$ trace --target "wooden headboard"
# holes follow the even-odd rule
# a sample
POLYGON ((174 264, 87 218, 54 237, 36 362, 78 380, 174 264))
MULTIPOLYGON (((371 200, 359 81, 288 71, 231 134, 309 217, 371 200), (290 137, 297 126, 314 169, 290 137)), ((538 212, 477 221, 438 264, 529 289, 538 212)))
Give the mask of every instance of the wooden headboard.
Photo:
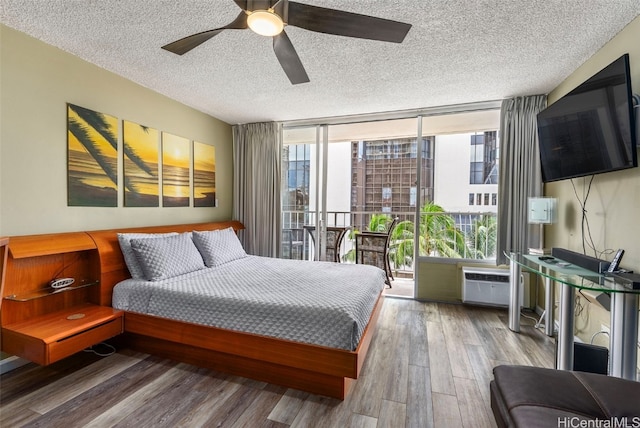
POLYGON ((4 283, 5 279, 6 267, 8 256, 8 250, 9 238, 5 237, 0 237, 0 309, 4 294, 4 283))
POLYGON ((113 288, 117 283, 131 277, 125 263, 119 244, 117 236, 118 233, 161 233, 176 232, 180 233, 189 232, 194 230, 201 231, 225 229, 232 226, 236 232, 245 228, 239 221, 226 221, 224 222, 216 222, 158 226, 144 227, 95 231, 86 232, 95 242, 99 254, 100 274, 100 288, 99 305, 111 306, 113 288))

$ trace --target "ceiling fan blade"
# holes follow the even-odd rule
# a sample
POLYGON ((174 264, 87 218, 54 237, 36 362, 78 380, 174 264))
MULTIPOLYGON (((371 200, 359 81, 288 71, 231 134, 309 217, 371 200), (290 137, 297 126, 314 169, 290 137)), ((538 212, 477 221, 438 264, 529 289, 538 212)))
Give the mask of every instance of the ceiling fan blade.
POLYGON ((234 1, 241 9, 246 10, 247 8, 247 0, 234 0, 234 1))
POLYGON ((297 84, 309 82, 309 78, 297 53, 286 33, 284 31, 273 37, 273 45, 274 51, 282 67, 292 84, 297 84))
POLYGON ((287 23, 294 26, 317 32, 366 39, 399 43, 403 41, 411 26, 410 24, 359 14, 298 3, 289 1, 287 23))
POLYGON ((176 54, 183 55, 226 29, 247 29, 247 15, 243 10, 236 18, 236 19, 226 26, 216 29, 210 30, 195 34, 186 37, 163 46, 161 48, 176 54))
MULTIPOLYGON (((246 6, 244 10, 250 11, 261 10, 266 10, 272 7, 278 0, 245 0, 246 6)), ((237 3, 242 0, 238 0, 237 3)))

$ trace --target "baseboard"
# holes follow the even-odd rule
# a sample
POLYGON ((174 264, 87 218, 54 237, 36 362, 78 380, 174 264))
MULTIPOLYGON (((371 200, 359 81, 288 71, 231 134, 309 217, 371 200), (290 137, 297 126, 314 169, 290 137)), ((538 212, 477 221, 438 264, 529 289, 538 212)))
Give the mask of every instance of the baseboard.
POLYGON ((0 374, 3 374, 15 369, 16 369, 29 363, 31 361, 14 356, 10 356, 10 357, 0 360, 0 374))

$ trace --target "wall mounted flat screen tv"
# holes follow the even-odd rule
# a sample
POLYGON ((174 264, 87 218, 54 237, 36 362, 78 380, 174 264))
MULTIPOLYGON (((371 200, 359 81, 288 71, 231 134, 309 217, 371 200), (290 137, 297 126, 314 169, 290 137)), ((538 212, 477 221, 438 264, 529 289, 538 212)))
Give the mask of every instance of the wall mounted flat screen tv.
POLYGON ((629 168, 637 166, 637 148, 629 67, 629 55, 625 54, 537 115, 540 154, 543 182, 547 182, 596 174, 629 168))

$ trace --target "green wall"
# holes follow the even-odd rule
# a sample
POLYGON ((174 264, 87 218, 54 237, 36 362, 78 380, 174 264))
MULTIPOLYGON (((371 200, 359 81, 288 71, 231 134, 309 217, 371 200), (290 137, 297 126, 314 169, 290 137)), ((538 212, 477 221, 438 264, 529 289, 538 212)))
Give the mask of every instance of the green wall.
MULTIPOLYGON (((67 53, 0 24, 0 61, 2 65, 0 79, 0 236, 22 235, 110 228, 197 222, 230 219, 232 212, 232 133, 230 125, 134 83, 67 53), (66 103, 71 103, 190 139, 216 146, 216 175, 218 208, 123 208, 121 190, 119 208, 67 207, 67 166, 66 103)), ((120 179, 122 183, 122 160, 119 159, 120 179)))

